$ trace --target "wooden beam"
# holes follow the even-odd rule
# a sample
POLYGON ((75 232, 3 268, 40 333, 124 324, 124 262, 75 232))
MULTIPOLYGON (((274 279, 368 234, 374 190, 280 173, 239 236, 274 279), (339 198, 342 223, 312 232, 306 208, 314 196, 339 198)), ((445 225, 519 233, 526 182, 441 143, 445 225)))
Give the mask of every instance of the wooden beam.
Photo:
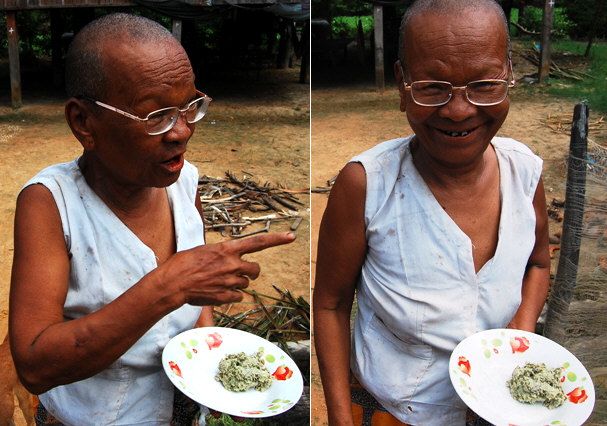
POLYGON ((551 58, 550 45, 550 36, 553 24, 553 18, 554 0, 545 0, 545 3, 543 16, 542 35, 541 50, 539 70, 539 82, 542 83, 549 78, 551 58))
POLYGON ((22 100, 19 55, 19 41, 14 11, 6 12, 6 21, 8 46, 9 66, 11 89, 11 103, 14 108, 18 108, 22 106, 22 100))
POLYGON ((375 56, 375 73, 377 89, 381 92, 383 92, 385 88, 384 71, 384 54, 383 31, 383 6, 375 4, 374 7, 374 34, 375 56))
POLYGON ((0 10, 28 10, 62 8, 80 8, 103 7, 113 7, 135 6, 136 2, 129 0, 72 0, 68 1, 64 0, 0 0, 0 10))

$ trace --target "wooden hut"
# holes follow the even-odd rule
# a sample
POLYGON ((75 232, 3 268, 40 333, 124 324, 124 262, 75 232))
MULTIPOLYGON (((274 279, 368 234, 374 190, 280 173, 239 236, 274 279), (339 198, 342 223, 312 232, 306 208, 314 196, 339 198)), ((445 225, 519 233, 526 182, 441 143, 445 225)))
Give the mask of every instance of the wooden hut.
MULTIPOLYGON (((154 10, 172 18, 172 31, 176 38, 181 40, 182 19, 191 18, 196 19, 215 7, 263 7, 268 11, 284 18, 304 22, 304 38, 309 38, 309 0, 174 0, 168 1, 156 0, 5 0, 0 0, 0 12, 5 13, 7 37, 11 94, 11 102, 14 108, 22 105, 20 61, 19 56, 19 31, 15 17, 17 13, 34 10, 49 10, 51 19, 50 25, 51 29, 52 57, 55 80, 60 79, 61 45, 61 38, 63 31, 60 24, 60 17, 61 11, 68 8, 73 9, 80 9, 130 7, 140 6, 154 10)), ((304 49, 300 77, 300 82, 305 82, 308 78, 309 44, 306 40, 304 49)))

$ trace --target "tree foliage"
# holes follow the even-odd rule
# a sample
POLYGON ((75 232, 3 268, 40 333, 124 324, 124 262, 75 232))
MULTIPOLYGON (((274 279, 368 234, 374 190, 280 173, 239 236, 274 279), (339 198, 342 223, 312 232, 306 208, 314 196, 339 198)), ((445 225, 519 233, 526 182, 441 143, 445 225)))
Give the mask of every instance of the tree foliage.
POLYGON ((605 5, 605 0, 564 0, 564 7, 568 17, 573 24, 569 34, 573 38, 588 38, 594 31, 594 37, 603 38, 607 38, 607 8, 605 5))

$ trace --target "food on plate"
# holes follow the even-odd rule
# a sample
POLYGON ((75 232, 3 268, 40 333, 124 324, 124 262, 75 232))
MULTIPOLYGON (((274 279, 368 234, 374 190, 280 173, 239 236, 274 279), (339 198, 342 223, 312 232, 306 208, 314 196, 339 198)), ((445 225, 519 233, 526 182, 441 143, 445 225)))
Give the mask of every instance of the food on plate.
POLYGON ((518 401, 524 403, 541 403, 549 409, 560 407, 567 398, 561 386, 561 368, 550 369, 543 363, 526 363, 523 367, 517 366, 514 370, 511 379, 507 381, 507 385, 513 398, 518 401))
POLYGON ((252 355, 247 355, 243 352, 228 354, 221 359, 215 379, 221 383, 226 389, 235 392, 243 392, 252 389, 263 391, 267 390, 272 384, 272 376, 265 366, 263 358, 263 349, 252 355))

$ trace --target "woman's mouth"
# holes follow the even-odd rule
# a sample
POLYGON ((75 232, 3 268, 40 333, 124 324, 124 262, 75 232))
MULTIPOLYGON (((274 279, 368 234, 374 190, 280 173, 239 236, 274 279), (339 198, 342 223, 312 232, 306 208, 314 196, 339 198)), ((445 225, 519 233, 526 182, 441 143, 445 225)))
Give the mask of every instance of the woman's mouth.
POLYGON ((436 129, 438 130, 442 133, 450 137, 457 138, 462 138, 467 136, 474 132, 474 131, 479 127, 460 131, 445 130, 441 129, 436 129))
POLYGON ((180 171, 183 166, 184 158, 183 154, 180 154, 160 163, 166 169, 170 172, 176 172, 180 171))
POLYGON ((443 133, 449 135, 447 136, 456 137, 461 137, 466 136, 471 132, 469 131, 456 132, 454 131, 443 131, 441 130, 443 133))

